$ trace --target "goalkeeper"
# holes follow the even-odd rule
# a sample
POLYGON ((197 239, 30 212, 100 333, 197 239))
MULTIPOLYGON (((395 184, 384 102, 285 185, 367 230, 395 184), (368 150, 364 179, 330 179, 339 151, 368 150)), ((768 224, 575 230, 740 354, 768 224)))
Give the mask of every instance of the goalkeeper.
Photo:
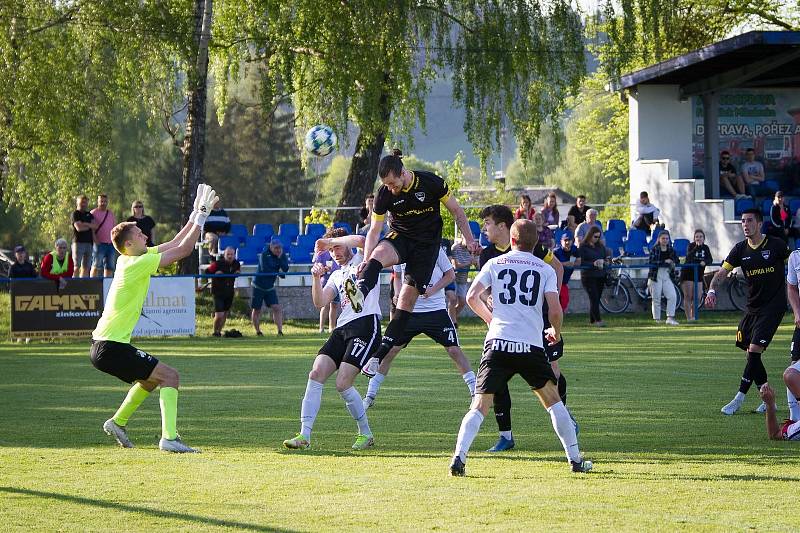
POLYGON ((120 254, 103 312, 92 335, 90 357, 93 367, 133 385, 115 415, 103 424, 103 430, 123 447, 132 449, 133 445, 127 434, 127 424, 130 417, 153 390, 160 386, 160 402, 162 430, 159 448, 164 451, 179 453, 191 453, 200 451, 183 444, 176 430, 177 406, 179 379, 178 372, 144 351, 130 345, 131 334, 142 312, 143 304, 149 288, 150 276, 156 273, 157 269, 174 263, 190 254, 212 207, 220 199, 209 185, 199 184, 193 210, 187 223, 170 242, 153 247, 146 247, 147 238, 133 221, 119 224, 110 231, 113 245, 120 254))

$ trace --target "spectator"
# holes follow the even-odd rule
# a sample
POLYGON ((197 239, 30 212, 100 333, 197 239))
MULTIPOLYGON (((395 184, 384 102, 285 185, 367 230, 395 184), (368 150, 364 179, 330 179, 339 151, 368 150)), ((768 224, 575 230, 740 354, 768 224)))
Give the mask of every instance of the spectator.
POLYGON ((155 239, 155 221, 150 216, 145 215, 143 202, 140 200, 135 200, 131 206, 131 211, 132 215, 127 220, 127 222, 135 222, 137 226, 147 238, 146 246, 150 247, 154 246, 155 239))
POLYGON ((116 224, 115 216, 108 208, 108 199, 106 194, 100 194, 97 198, 97 207, 91 211, 96 225, 94 232, 94 252, 93 263, 91 271, 91 277, 97 277, 102 274, 105 277, 112 277, 115 269, 117 253, 112 243, 111 236, 111 230, 116 224))
MULTIPOLYGON (((211 281, 211 289, 214 301, 213 336, 220 337, 233 303, 235 292, 235 277, 215 277, 211 281)), ((209 274, 238 274, 241 270, 241 265, 235 258, 235 249, 232 247, 227 247, 222 255, 222 259, 212 262, 206 271, 209 274)))
MULTIPOLYGON (((632 227, 645 231, 648 236, 651 234, 651 228, 655 226, 659 225, 660 210, 650 202, 648 192, 644 191, 640 193, 639 203, 636 206, 636 210, 637 218, 632 222, 632 227)), ((663 225, 659 226, 663 228, 663 225)))
POLYGON ((588 231, 592 227, 597 227, 601 232, 601 242, 603 241, 602 236, 602 225, 597 219, 598 215, 598 211, 590 208, 586 213, 586 220, 577 226, 575 233, 575 236, 578 248, 584 242, 588 231))
POLYGON ((765 174, 763 164, 755 159, 755 153, 753 148, 748 148, 745 152, 745 160, 740 167, 741 177, 749 195, 755 198, 758 186, 765 181, 765 174))
POLYGON ((579 266, 581 262, 578 247, 575 246, 573 236, 570 231, 566 231, 561 237, 561 242, 553 251, 554 255, 561 263, 564 269, 559 295, 562 311, 566 312, 569 304, 569 290, 568 283, 574 271, 574 267, 579 266))
MULTIPOLYGON (((324 333, 326 322, 331 333, 335 328, 341 301, 338 292, 334 299, 326 306, 320 308, 319 321, 319 333, 324 333)), ((312 262, 323 266, 325 270, 324 274, 320 279, 323 288, 326 285, 330 277, 331 273, 342 267, 333 259, 328 248, 320 250, 316 245, 316 250, 312 262)), ((346 236, 347 232, 342 228, 333 228, 324 234, 322 239, 331 239, 346 236)))
POLYGON ((792 228, 792 219, 788 208, 785 203, 783 191, 776 191, 770 213, 770 217, 767 226, 767 234, 779 238, 788 243, 792 228))
POLYGON ((536 213, 535 208, 532 207, 532 203, 530 197, 526 194, 522 194, 520 197, 520 204, 515 213, 515 219, 524 219, 533 220, 533 215, 536 213))
POLYGON ((696 269, 698 274, 695 274, 695 268, 682 268, 680 276, 681 283, 681 287, 683 294, 683 304, 687 320, 690 321, 698 320, 694 314, 694 302, 695 290, 694 281, 696 278, 701 285, 704 281, 705 268, 714 261, 709 248, 705 243, 705 235, 702 230, 698 229, 694 232, 693 242, 689 244, 687 254, 683 265, 699 265, 696 269))
POLYGON ((360 227, 358 231, 359 234, 366 234, 371 223, 371 218, 373 210, 374 200, 375 196, 373 193, 369 193, 365 198, 365 205, 360 209, 359 213, 360 227))
POLYGON ((720 186, 732 196, 738 199, 745 196, 745 186, 741 176, 736 172, 736 168, 731 162, 731 157, 729 151, 725 150, 720 153, 719 167, 720 181, 720 186))
POLYGON ((47 253, 43 258, 40 267, 41 276, 58 282, 59 288, 63 288, 66 284, 65 278, 71 278, 74 270, 74 263, 68 251, 69 247, 67 242, 64 238, 60 238, 55 241, 55 247, 54 251, 47 253))
POLYGON ((88 209, 88 198, 84 195, 80 195, 76 197, 76 209, 73 213, 71 218, 72 224, 72 254, 74 265, 74 277, 89 277, 91 268, 94 241, 93 232, 97 227, 94 221, 94 217, 88 209))
POLYGON ((670 235, 668 231, 664 230, 659 233, 657 243, 651 248, 649 259, 650 267, 648 275, 648 285, 652 298, 652 312, 653 318, 657 323, 661 323, 661 299, 663 294, 667 301, 666 324, 673 326, 679 325, 675 318, 675 313, 677 302, 677 294, 671 277, 679 260, 670 241, 670 235))
POLYGON ((606 278, 605 265, 610 259, 610 253, 601 241, 602 231, 595 226, 590 226, 578 250, 579 254, 580 264, 588 268, 581 271, 581 280, 590 302, 590 324, 599 327, 604 327, 605 325, 601 318, 599 305, 606 278))
POLYGON ((33 278, 37 277, 36 267, 28 260, 26 249, 23 245, 18 245, 14 248, 15 262, 9 267, 9 278, 33 278))
POLYGON ((590 208, 586 203, 586 195, 578 195, 576 199, 576 204, 571 207, 567 215, 567 228, 574 232, 576 230, 577 226, 585 221, 587 212, 590 208))
MULTIPOLYGON (((283 336, 282 328, 283 322, 282 308, 278 301, 276 289, 274 285, 279 271, 287 272, 289 268, 287 255, 283 252, 283 245, 277 237, 273 237, 267 249, 259 255, 258 273, 274 273, 270 275, 256 275, 253 281, 253 295, 251 304, 252 310, 251 317, 257 336, 263 336, 260 327, 260 320, 263 303, 267 305, 271 310, 273 320, 276 325, 278 335, 283 336)), ((281 273, 280 278, 286 278, 281 273)))
POLYGON ((456 328, 458 327, 458 317, 466 306, 466 296, 469 286, 468 278, 469 272, 460 270, 470 269, 473 266, 477 266, 479 256, 471 254, 467 248, 463 236, 453 244, 450 259, 456 272, 455 276, 456 292, 456 303, 454 307, 450 312, 450 315, 456 328))
POLYGON ((215 258, 219 254, 218 245, 220 235, 224 235, 229 233, 231 228, 231 221, 226 211, 222 208, 221 203, 218 201, 210 213, 203 228, 205 236, 205 242, 208 247, 210 255, 215 258))
POLYGON ((545 224, 543 215, 539 212, 534 214, 532 219, 536 227, 538 234, 538 239, 546 249, 551 250, 555 248, 555 244, 553 231, 545 224))
POLYGON ((549 226, 558 226, 560 221, 560 217, 557 205, 557 198, 555 192, 550 192, 545 198, 541 213, 544 218, 544 223, 549 226))

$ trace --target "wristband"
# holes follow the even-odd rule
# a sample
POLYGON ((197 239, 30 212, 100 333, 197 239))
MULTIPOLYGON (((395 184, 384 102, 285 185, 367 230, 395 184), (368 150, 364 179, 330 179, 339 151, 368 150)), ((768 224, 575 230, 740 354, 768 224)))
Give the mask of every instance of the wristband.
POLYGON ((707 292, 708 295, 716 295, 716 290, 712 289, 709 289, 707 292))

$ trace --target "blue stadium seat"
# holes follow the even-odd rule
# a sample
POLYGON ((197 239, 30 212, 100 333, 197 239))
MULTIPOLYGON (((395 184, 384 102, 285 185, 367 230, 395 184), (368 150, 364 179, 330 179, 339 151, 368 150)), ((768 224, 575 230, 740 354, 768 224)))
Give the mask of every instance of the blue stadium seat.
POLYGON ((472 232, 474 238, 477 239, 479 238, 481 231, 481 225, 476 221, 469 220, 469 225, 472 232))
POLYGON ((292 243, 299 234, 299 226, 295 223, 281 223, 279 227, 278 235, 288 237, 290 240, 292 243))
POLYGON ((287 251, 292 244, 294 240, 297 236, 285 235, 278 234, 272 237, 280 240, 283 245, 284 251, 287 251))
POLYGON ((218 246, 219 250, 223 250, 229 246, 235 249, 239 248, 240 242, 238 236, 234 235, 224 235, 219 238, 218 246))
POLYGON ((298 244, 291 244, 288 251, 290 263, 310 263, 312 258, 312 253, 313 247, 311 250, 305 246, 298 244))
POLYGON ((624 235, 627 231, 627 227, 625 221, 620 219, 610 219, 607 223, 607 231, 618 231, 619 233, 624 235))
POLYGON ((262 223, 260 224, 255 224, 253 228, 253 236, 261 236, 266 243, 275 233, 272 224, 266 223, 262 223))
POLYGON ((352 234, 353 232, 351 225, 347 222, 341 221, 333 223, 333 228, 344 228, 347 233, 348 234, 352 234))
POLYGON ((311 223, 306 225, 305 231, 305 235, 313 236, 318 238, 326 233, 326 228, 324 224, 316 223, 311 223))
POLYGON ((482 247, 486 247, 490 245, 491 244, 486 235, 487 234, 481 233, 480 236, 480 244, 482 247))
POLYGON ((740 216, 744 210, 754 208, 755 204, 751 198, 747 197, 748 198, 740 198, 735 200, 734 203, 735 212, 735 216, 740 216))
POLYGON ((793 198, 789 203, 789 208, 791 217, 792 215, 793 217, 799 208, 800 210, 800 198, 793 198))
POLYGON ((673 243, 673 247, 676 253, 680 257, 685 257, 687 254, 690 241, 687 239, 679 238, 681 239, 675 239, 673 243))
POLYGON ((258 264, 258 256, 259 254, 257 250, 250 248, 241 248, 237 250, 237 259, 243 264, 258 264))
POLYGON ((772 193, 777 192, 780 188, 780 184, 778 180, 770 179, 766 179, 761 186, 761 188, 769 191, 772 193))
POLYGON ((604 239, 607 247, 611 248, 612 250, 613 257, 617 257, 621 255, 621 251, 624 247, 624 233, 618 230, 607 230, 604 234, 604 239))
POLYGON ((644 231, 636 229, 630 229, 628 232, 628 236, 625 242, 624 247, 625 255, 633 257, 644 257, 648 255, 644 250, 647 245, 647 237, 644 231))
POLYGON ((257 236, 248 236, 245 241, 245 248, 253 249, 259 252, 263 251, 267 242, 261 236, 255 235, 257 236))
POLYGON ((772 198, 767 198, 765 199, 764 199, 761 206, 762 212, 765 217, 769 217, 770 216, 771 208, 773 204, 774 199, 772 198))
POLYGON ((296 244, 309 250, 313 250, 315 243, 318 238, 314 235, 305 235, 298 235, 296 244))
POLYGON ((243 224, 231 224, 230 234, 238 237, 240 243, 244 244, 245 240, 249 234, 245 225, 243 224))

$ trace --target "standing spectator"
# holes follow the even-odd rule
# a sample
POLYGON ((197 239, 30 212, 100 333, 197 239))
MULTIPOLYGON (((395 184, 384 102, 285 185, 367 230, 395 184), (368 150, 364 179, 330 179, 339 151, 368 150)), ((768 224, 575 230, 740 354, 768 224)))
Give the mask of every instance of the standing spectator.
POLYGON ((581 280, 590 302, 590 324, 599 327, 605 327, 600 314, 600 301, 606 278, 605 265, 610 259, 610 255, 607 249, 601 241, 601 230, 595 226, 590 226, 578 250, 581 264, 587 268, 581 271, 581 280))
POLYGON ((9 267, 9 278, 33 278, 37 277, 36 267, 28 260, 26 249, 23 245, 18 245, 14 248, 15 262, 9 267))
MULTIPOLYGON (((287 256, 284 252, 282 242, 274 236, 267 249, 259 255, 258 273, 274 273, 270 275, 255 275, 253 282, 253 295, 251 304, 252 310, 251 317, 257 336, 263 336, 260 327, 260 320, 263 303, 267 305, 271 310, 273 320, 276 325, 278 335, 283 336, 282 328, 283 322, 282 308, 278 301, 276 290, 274 285, 279 271, 287 272, 289 268, 287 256)), ((279 276, 285 279, 285 274, 279 276)))
POLYGON ((783 191, 776 191, 770 213, 770 217, 767 229, 767 234, 779 238, 788 243, 792 227, 792 219, 788 208, 785 203, 783 191))
POLYGON ((601 243, 602 241, 602 225, 597 219, 598 215, 598 211, 590 208, 586 213, 586 220, 577 226, 575 232, 575 236, 578 248, 583 243, 588 231, 592 227, 597 227, 601 232, 601 243))
POLYGON ((92 260, 94 239, 93 234, 93 230, 97 229, 97 225, 94 221, 94 217, 88 209, 88 198, 84 195, 80 195, 76 197, 76 209, 73 213, 71 218, 73 235, 72 240, 72 254, 74 265, 74 277, 89 277, 92 260))
MULTIPOLYGON (((342 267, 333 259, 330 253, 330 245, 323 248, 315 244, 315 253, 312 262, 316 265, 321 265, 324 270, 324 274, 319 278, 323 288, 324 288, 331 274, 342 267)), ((333 300, 327 305, 320 308, 319 321, 319 333, 324 333, 326 322, 331 333, 335 328, 341 301, 338 291, 333 300)), ((329 243, 331 239, 346 236, 347 232, 342 228, 333 228, 326 232, 318 242, 329 243)))
POLYGON ((567 215, 567 228, 574 232, 579 224, 583 223, 585 220, 587 211, 591 208, 586 203, 586 195, 578 195, 576 199, 576 204, 571 207, 567 215))
POLYGON ((561 263, 564 269, 562 279, 562 283, 559 293, 559 298, 562 309, 566 313, 569 303, 569 290, 568 283, 574 271, 574 267, 579 266, 581 262, 578 247, 574 245, 573 235, 570 231, 566 231, 561 237, 561 242, 552 252, 561 263))
POLYGON ((72 277, 74 269, 74 264, 68 250, 69 248, 67 241, 62 238, 55 240, 55 249, 44 256, 41 263, 40 268, 41 276, 58 282, 59 288, 63 288, 67 284, 64 278, 68 278, 72 277))
POLYGON ((458 328, 458 317, 466 306, 466 296, 469 286, 468 277, 469 273, 465 270, 477 265, 478 256, 471 254, 466 246, 464 239, 461 236, 452 246, 452 253, 450 260, 456 272, 455 276, 456 292, 456 304, 454 308, 450 310, 450 315, 456 328, 458 328))
POLYGON ((147 246, 150 247, 154 246, 155 239, 155 221, 150 216, 145 215, 143 202, 140 200, 135 200, 131 206, 131 211, 132 215, 127 219, 127 222, 135 222, 142 232, 147 238, 147 246))
POLYGON ((215 258, 219 254, 218 245, 220 235, 224 235, 229 233, 231 228, 231 221, 227 213, 222 207, 219 200, 210 212, 203 228, 205 236, 205 242, 208 247, 210 255, 215 258))
POLYGON ((365 236, 371 223, 375 195, 373 193, 369 193, 365 198, 365 205, 359 210, 359 216, 360 224, 357 233, 365 236))
MULTIPOLYGON (((221 333, 224 326, 233 303, 235 292, 235 277, 215 277, 211 279, 211 289, 214 301, 213 336, 217 337, 221 337, 221 333)), ((222 259, 212 262, 206 271, 209 274, 238 274, 241 270, 241 265, 235 258, 235 251, 233 247, 227 247, 222 254, 222 259)))
POLYGON ((543 215, 539 212, 534 214, 533 219, 538 235, 539 240, 546 249, 551 250, 555 248, 555 244, 553 231, 545 224, 543 215))
POLYGON ((725 150, 720 153, 719 170, 721 187, 725 190, 732 196, 738 199, 745 196, 745 186, 741 176, 737 172, 735 167, 731 162, 731 157, 729 152, 725 150))
POLYGON ((522 194, 520 197, 520 204, 515 213, 515 219, 525 219, 532 220, 535 213, 535 208, 532 207, 532 203, 530 197, 526 194, 522 194))
POLYGON ((684 261, 684 265, 699 265, 695 279, 695 268, 681 268, 681 287, 683 294, 683 304, 687 320, 691 321, 698 320, 694 315, 694 299, 695 293, 694 280, 697 279, 700 284, 704 283, 705 268, 714 261, 709 248, 705 243, 705 235, 702 230, 698 229, 694 233, 694 237, 693 242, 689 245, 686 257, 684 261))
POLYGON ((557 205, 557 198, 555 192, 550 192, 545 198, 541 213, 544 218, 544 223, 549 226, 558 226, 560 221, 560 217, 557 205))
POLYGON ((649 270, 648 277, 648 285, 652 298, 652 312, 653 318, 657 323, 661 323, 661 301, 662 295, 667 299, 666 324, 674 326, 680 325, 675 319, 675 313, 677 302, 677 294, 671 277, 679 260, 670 241, 670 235, 668 231, 664 230, 659 233, 657 242, 651 249, 648 262, 652 265, 649 270))
POLYGON ((632 222, 632 227, 645 231, 648 236, 651 234, 651 227, 659 225, 660 210, 650 202, 648 193, 645 191, 641 191, 639 202, 636 206, 636 210, 637 218, 632 222))
POLYGON ((93 263, 91 271, 91 277, 97 277, 101 274, 106 277, 113 277, 116 264, 117 253, 112 243, 111 236, 111 230, 116 224, 116 220, 114 215, 108 208, 108 199, 106 194, 100 194, 97 198, 97 207, 91 211, 96 225, 94 232, 94 254, 93 263))
POLYGON ((740 167, 741 177, 749 195, 755 198, 758 186, 765 181, 765 171, 762 163, 755 160, 755 153, 753 148, 748 148, 745 153, 745 160, 740 167))

